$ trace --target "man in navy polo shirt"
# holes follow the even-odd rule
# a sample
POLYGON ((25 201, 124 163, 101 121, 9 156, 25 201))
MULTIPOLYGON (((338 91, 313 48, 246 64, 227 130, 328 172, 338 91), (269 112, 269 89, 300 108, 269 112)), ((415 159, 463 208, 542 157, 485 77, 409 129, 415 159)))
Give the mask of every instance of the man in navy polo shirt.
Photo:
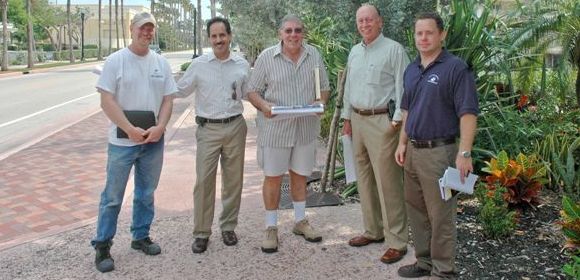
POLYGON ((405 69, 404 82, 404 93, 400 107, 403 111, 403 127, 395 155, 397 163, 404 167, 404 177, 406 206, 414 238, 416 263, 398 268, 398 273, 401 277, 412 278, 430 275, 437 279, 453 279, 457 277, 455 262, 456 228, 456 197, 444 202, 440 196, 438 181, 448 166, 455 166, 465 178, 473 170, 471 151, 476 129, 478 109, 478 101, 473 73, 463 61, 442 48, 446 34, 441 17, 434 13, 426 13, 418 16, 415 22, 414 39, 420 56, 405 69))

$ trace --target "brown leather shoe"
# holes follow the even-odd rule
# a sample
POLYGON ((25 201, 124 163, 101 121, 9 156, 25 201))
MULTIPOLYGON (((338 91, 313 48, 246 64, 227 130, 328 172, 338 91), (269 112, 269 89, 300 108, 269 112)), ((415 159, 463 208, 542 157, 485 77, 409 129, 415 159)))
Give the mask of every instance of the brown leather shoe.
POLYGON ((192 251, 197 254, 202 253, 207 250, 208 243, 209 239, 207 238, 195 238, 194 242, 192 245, 192 251))
POLYGON ((380 243, 384 241, 384 238, 379 239, 375 240, 364 237, 366 236, 361 235, 359 236, 357 236, 349 240, 348 244, 351 246, 358 247, 369 245, 371 243, 380 243))
POLYGON ((237 237, 234 231, 223 231, 222 234, 222 238, 225 245, 230 246, 236 245, 238 241, 237 237))
POLYGON ((389 264, 394 263, 400 260, 404 257, 407 252, 406 248, 402 250, 398 250, 391 248, 389 248, 381 258, 381 262, 389 264))

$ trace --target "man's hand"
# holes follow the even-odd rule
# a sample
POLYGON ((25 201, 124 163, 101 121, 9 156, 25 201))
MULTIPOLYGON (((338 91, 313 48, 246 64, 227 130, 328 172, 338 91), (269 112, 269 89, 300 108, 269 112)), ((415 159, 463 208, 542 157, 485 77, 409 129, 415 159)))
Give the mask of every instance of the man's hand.
POLYGON ((265 101, 263 101, 259 109, 263 113, 266 118, 271 118, 275 116, 271 111, 272 108, 275 104, 265 101))
POLYGON ((346 119, 344 119, 342 133, 343 135, 347 135, 352 136, 352 130, 350 120, 346 119))
POLYGON ((127 133, 129 139, 134 142, 139 144, 143 143, 146 139, 147 135, 147 132, 141 128, 139 127, 131 126, 131 127, 128 131, 124 131, 127 133))
POLYGON ((407 146, 408 145, 399 143, 395 152, 395 160, 398 165, 402 167, 404 166, 405 159, 406 153, 406 148, 407 146))
POLYGON ((391 121, 391 125, 393 129, 398 130, 400 127, 401 121, 391 121))
POLYGON ((158 142, 162 136, 165 131, 165 127, 158 125, 156 126, 150 127, 146 132, 145 138, 145 143, 149 143, 158 142))
POLYGON ((456 167, 459 171, 461 176, 460 177, 460 178, 462 185, 465 181, 465 179, 469 174, 471 172, 473 172, 472 158, 470 157, 466 158, 459 153, 458 154, 456 158, 456 167))

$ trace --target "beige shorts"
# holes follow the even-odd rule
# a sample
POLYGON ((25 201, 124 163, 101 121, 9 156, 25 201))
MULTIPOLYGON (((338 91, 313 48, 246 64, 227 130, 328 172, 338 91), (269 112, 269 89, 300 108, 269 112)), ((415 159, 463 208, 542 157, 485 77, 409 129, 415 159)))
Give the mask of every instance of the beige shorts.
POLYGON ((257 156, 258 164, 263 171, 265 176, 271 177, 280 176, 290 170, 302 176, 310 176, 313 170, 316 160, 316 142, 314 141, 309 144, 301 146, 289 147, 263 147, 259 146, 257 150, 257 156))

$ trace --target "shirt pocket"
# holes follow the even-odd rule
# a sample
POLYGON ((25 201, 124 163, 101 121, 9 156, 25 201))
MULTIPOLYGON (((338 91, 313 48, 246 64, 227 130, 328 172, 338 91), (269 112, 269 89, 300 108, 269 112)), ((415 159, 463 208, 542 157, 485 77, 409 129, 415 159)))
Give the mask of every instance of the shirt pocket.
POLYGON ((369 64, 367 68, 367 83, 370 84, 375 85, 379 85, 381 80, 381 74, 382 70, 380 66, 375 64, 369 64))

